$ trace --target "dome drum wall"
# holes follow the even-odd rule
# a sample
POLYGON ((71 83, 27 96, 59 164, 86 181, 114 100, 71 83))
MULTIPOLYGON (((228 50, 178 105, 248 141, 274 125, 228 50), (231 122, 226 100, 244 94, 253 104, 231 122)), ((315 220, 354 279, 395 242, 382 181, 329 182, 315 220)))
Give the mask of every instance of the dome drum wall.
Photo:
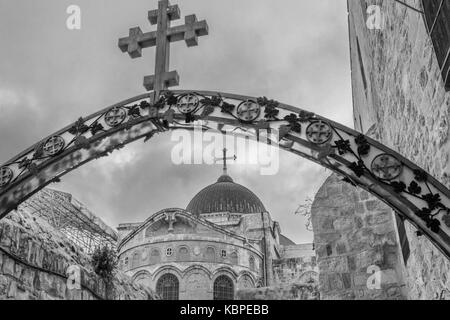
POLYGON ((235 182, 225 173, 213 184, 205 188, 196 195, 188 205, 187 210, 179 209, 167 209, 156 213, 126 237, 120 246, 119 268, 138 281, 154 287, 166 275, 176 276, 179 286, 178 292, 180 298, 191 299, 212 299, 216 295, 215 288, 216 280, 221 277, 228 277, 233 283, 233 290, 240 288, 254 288, 264 276, 264 265, 263 252, 258 234, 256 238, 248 238, 247 230, 260 229, 261 224, 268 213, 260 199, 250 190, 235 182))
POLYGON ((156 268, 160 265, 171 263, 191 265, 192 264, 207 264, 228 265, 233 268, 237 268, 250 271, 256 274, 260 273, 259 264, 262 260, 261 254, 253 250, 224 242, 199 240, 195 241, 171 241, 154 243, 150 245, 146 244, 132 248, 123 252, 119 256, 119 268, 126 272, 134 272, 138 269, 145 267, 156 268), (252 261, 256 262, 252 267, 252 261))
POLYGON ((261 201, 252 191, 241 185, 236 183, 227 175, 222 175, 217 182, 204 188, 193 198, 185 210, 195 215, 218 212, 224 212, 248 214, 266 212, 266 209, 261 201))

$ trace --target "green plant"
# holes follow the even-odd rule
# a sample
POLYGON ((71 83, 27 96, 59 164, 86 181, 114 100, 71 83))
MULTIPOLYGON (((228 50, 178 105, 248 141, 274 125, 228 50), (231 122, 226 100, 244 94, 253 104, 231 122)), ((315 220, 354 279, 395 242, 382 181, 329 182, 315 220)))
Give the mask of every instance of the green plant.
POLYGON ((107 246, 102 247, 97 247, 93 252, 91 260, 95 273, 101 277, 106 280, 111 280, 115 273, 118 263, 117 257, 115 249, 107 246))

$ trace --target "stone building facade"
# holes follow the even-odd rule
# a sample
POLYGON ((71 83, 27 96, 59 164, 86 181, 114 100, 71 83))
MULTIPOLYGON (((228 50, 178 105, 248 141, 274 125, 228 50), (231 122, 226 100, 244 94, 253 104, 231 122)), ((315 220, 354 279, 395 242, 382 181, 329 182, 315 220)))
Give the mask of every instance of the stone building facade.
POLYGON ((196 195, 185 209, 166 209, 151 215, 144 223, 119 225, 119 250, 120 268, 137 282, 147 285, 155 290, 165 299, 185 299, 189 300, 228 299, 236 299, 236 292, 243 290, 253 290, 259 287, 268 287, 298 282, 314 282, 318 278, 314 252, 311 245, 297 245, 282 235, 279 223, 272 220, 270 214, 256 195, 245 187, 234 182, 230 176, 224 174, 213 184, 203 189, 196 195))
MULTIPOLYGON (((396 1, 366 0, 348 0, 349 30, 355 128, 388 146, 420 166, 450 188, 450 153, 449 128, 450 96, 448 89, 448 74, 450 31, 450 0, 414 0, 406 1, 409 6, 424 12, 424 15, 396 1)), ((363 298, 450 299, 450 262, 410 224, 403 221, 379 201, 371 198, 363 191, 341 192, 349 188, 334 176, 326 182, 317 196, 313 208, 313 218, 321 279, 321 294, 328 298, 363 298), (382 269, 380 275, 387 277, 380 289, 370 289, 371 265, 382 269), (345 208, 335 208, 331 201, 334 197, 344 204, 345 208), (332 210, 323 210, 331 204, 332 210)))

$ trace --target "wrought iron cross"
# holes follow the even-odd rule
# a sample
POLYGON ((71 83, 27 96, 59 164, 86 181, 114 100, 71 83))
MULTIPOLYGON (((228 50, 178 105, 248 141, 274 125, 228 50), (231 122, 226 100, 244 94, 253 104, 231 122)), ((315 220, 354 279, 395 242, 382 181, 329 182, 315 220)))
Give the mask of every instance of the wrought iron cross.
POLYGON ((161 0, 158 4, 158 10, 153 10, 148 12, 148 18, 152 26, 157 24, 157 31, 143 33, 140 27, 130 28, 128 37, 119 39, 119 48, 124 52, 128 52, 131 58, 137 58, 142 56, 142 49, 145 48, 156 46, 155 72, 154 75, 144 77, 144 87, 149 91, 154 90, 158 96, 160 91, 165 90, 170 87, 179 85, 179 76, 176 70, 169 72, 170 42, 185 40, 188 47, 194 46, 198 45, 198 37, 208 35, 208 26, 205 20, 197 21, 196 14, 186 16, 184 25, 171 27, 170 22, 180 18, 180 11, 178 5, 170 5, 168 0, 161 0))
POLYGON ((227 160, 236 160, 237 158, 235 154, 233 157, 228 157, 226 156, 227 152, 227 150, 225 147, 223 150, 223 157, 221 158, 214 158, 214 162, 223 161, 223 175, 227 175, 227 160))

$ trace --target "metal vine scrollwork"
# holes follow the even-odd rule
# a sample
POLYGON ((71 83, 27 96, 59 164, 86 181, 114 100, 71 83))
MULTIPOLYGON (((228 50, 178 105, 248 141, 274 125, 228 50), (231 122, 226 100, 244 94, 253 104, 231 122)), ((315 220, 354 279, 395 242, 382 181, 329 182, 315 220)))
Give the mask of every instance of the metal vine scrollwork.
POLYGON ((6 186, 12 180, 13 174, 12 170, 8 167, 1 167, 0 170, 0 187, 6 186))
MULTIPOLYGON (((426 206, 421 209, 417 210, 415 214, 426 223, 426 226, 433 232, 438 234, 441 230, 441 223, 436 217, 443 213, 444 215, 442 219, 448 228, 450 225, 450 208, 442 204, 440 194, 432 192, 428 182, 428 173, 418 169, 414 170, 414 180, 407 183, 397 179, 401 176, 404 164, 394 156, 386 153, 380 154, 374 157, 369 168, 366 166, 365 159, 369 154, 371 147, 366 137, 361 134, 355 138, 356 151, 353 151, 349 140, 341 139, 336 141, 335 146, 340 156, 349 153, 353 154, 356 160, 348 165, 349 169, 359 178, 366 174, 379 181, 380 184, 388 185, 396 194, 403 194, 423 201, 426 206), (426 192, 421 185, 425 185, 426 192)), ((356 185, 353 181, 347 177, 343 181, 356 185)))
POLYGON ((237 111, 238 118, 242 121, 247 122, 251 122, 255 120, 259 117, 261 110, 261 108, 257 102, 250 100, 246 100, 248 101, 244 101, 238 106, 237 111))
POLYGON ((43 147, 44 154, 51 155, 49 156, 54 156, 63 151, 64 147, 65 147, 65 143, 64 139, 60 136, 53 136, 47 140, 43 146, 43 147))
POLYGON ((192 94, 185 94, 187 95, 183 95, 178 99, 177 106, 178 110, 182 113, 184 114, 188 114, 192 113, 196 110, 199 105, 199 99, 196 95, 192 94))
POLYGON ((391 155, 387 154, 380 154, 373 160, 371 166, 371 170, 379 179, 383 180, 387 180, 387 181, 395 179, 401 174, 403 166, 399 160, 395 157, 391 155))
POLYGON ((278 131, 278 146, 333 170, 344 177, 344 181, 356 186, 360 186, 382 198, 429 237, 450 257, 450 221, 450 192, 425 172, 412 164, 406 159, 371 139, 348 128, 304 110, 282 104, 277 101, 264 97, 256 98, 202 91, 162 91, 160 96, 145 94, 115 105, 86 118, 80 118, 70 126, 41 141, 0 168, 0 195, 7 204, 0 207, 0 217, 12 210, 28 191, 36 191, 24 183, 31 176, 38 177, 44 169, 54 163, 65 170, 43 180, 46 184, 59 181, 60 177, 80 164, 106 156, 130 142, 142 138, 146 141, 156 133, 179 128, 191 130, 197 128, 204 130, 212 129, 220 133, 228 132, 257 139, 274 131, 278 131), (107 141, 110 136, 122 139, 107 141), (9 203, 4 199, 8 196, 14 200, 9 203), (101 148, 96 148, 101 142, 106 144, 101 148))
POLYGON ((105 121, 108 126, 113 127, 117 126, 124 122, 127 116, 126 110, 120 107, 116 107, 107 112, 105 116, 105 121))
POLYGON ((316 144, 323 144, 327 142, 331 139, 333 134, 332 131, 331 127, 327 122, 321 121, 314 121, 307 127, 306 134, 309 141, 316 144))

